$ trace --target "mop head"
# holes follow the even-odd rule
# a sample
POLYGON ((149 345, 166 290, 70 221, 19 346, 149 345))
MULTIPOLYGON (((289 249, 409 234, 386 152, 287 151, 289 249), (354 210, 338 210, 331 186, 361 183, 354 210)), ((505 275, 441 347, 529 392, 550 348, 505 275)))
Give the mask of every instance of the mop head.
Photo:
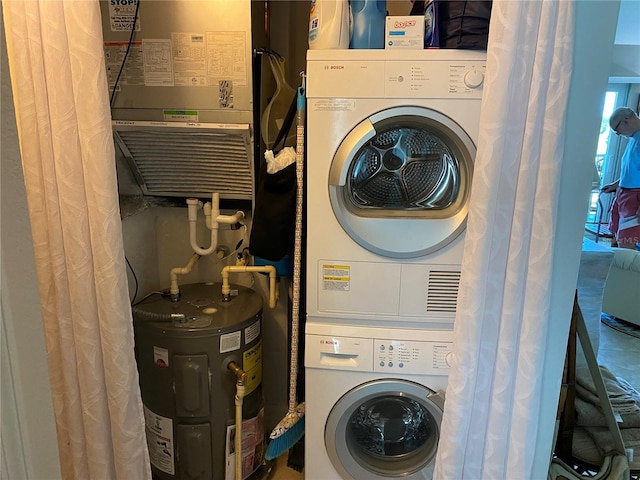
POLYGON ((278 457, 291 448, 297 443, 304 434, 304 418, 305 410, 304 403, 300 403, 293 411, 289 411, 285 417, 278 423, 270 435, 270 441, 265 454, 265 460, 271 460, 278 457))

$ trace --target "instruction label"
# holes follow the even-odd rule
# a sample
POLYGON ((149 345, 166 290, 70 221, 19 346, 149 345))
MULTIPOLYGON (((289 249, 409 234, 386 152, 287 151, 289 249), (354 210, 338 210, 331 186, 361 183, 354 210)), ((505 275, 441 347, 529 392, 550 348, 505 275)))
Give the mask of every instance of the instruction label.
POLYGON ((256 346, 244 352, 243 357, 243 369, 247 374, 247 379, 245 385, 245 395, 248 395, 256 389, 260 385, 262 378, 262 346, 260 341, 256 346))
POLYGON ((237 350, 241 347, 241 331, 236 331, 238 332, 234 332, 220 336, 220 353, 225 353, 237 350))
POLYGON ((350 266, 334 265, 323 265, 322 270, 323 290, 336 291, 350 291, 350 266))
POLYGON ((260 331, 261 324, 260 326, 260 321, 256 321, 256 322, 249 326, 250 327, 245 328, 245 344, 249 344, 255 340, 260 334, 261 329, 260 331))
MULTIPOLYGON (((243 421, 242 424, 242 473, 241 478, 246 479, 258 469, 262 465, 264 446, 263 448, 264 428, 264 410, 262 409, 257 416, 243 421)), ((226 435, 226 444, 225 453, 226 459, 225 480, 235 480, 235 425, 228 425, 226 435)))
POLYGON ((207 69, 208 79, 208 84, 212 86, 218 85, 220 81, 226 81, 239 86, 244 86, 248 85, 248 77, 246 55, 247 32, 222 31, 206 32, 207 69))
POLYGON ((347 99, 321 99, 315 101, 312 107, 314 111, 351 111, 355 110, 355 100, 347 99))
POLYGON ((191 33, 173 32, 171 36, 175 85, 180 86, 206 86, 206 52, 205 35, 202 33, 191 33))
POLYGON ((131 44, 127 58, 126 67, 120 73, 121 68, 127 48, 129 42, 104 42, 104 48, 108 85, 112 90, 119 73, 118 86, 127 85, 144 85, 144 71, 143 46, 141 41, 136 41, 131 44))
POLYGON ((144 70, 144 80, 146 86, 174 86, 173 65, 171 55, 171 41, 164 39, 143 39, 144 70))
POLYGON ((144 411, 146 436, 151 464, 160 470, 171 475, 175 474, 174 444, 172 419, 158 415, 153 412, 145 406, 144 411))

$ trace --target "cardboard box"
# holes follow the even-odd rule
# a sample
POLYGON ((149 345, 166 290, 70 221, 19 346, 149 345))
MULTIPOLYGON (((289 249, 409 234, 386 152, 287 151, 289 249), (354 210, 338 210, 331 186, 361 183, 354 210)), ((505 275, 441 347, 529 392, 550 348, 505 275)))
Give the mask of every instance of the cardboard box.
POLYGON ((385 41, 385 49, 395 48, 410 49, 424 49, 424 30, 425 28, 423 16, 386 16, 385 41))

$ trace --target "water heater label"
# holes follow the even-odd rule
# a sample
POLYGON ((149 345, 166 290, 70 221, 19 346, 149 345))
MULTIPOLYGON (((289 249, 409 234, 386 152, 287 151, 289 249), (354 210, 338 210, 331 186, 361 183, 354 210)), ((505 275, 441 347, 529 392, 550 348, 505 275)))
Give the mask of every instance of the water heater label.
POLYGON ((247 378, 245 386, 245 395, 248 395, 256 389, 261 384, 262 376, 262 346, 260 342, 252 348, 244 352, 243 357, 243 369, 247 374, 247 378))
POLYGON ((220 336, 220 353, 225 353, 234 351, 240 349, 241 345, 241 331, 236 331, 238 332, 234 332, 220 336))
MULTIPOLYGON (((246 479, 258 469, 262 465, 263 452, 264 424, 264 409, 262 409, 256 417, 250 418, 242 421, 242 473, 241 478, 246 479)), ((229 425, 227 428, 225 450, 226 461, 225 476, 224 480, 233 480, 237 478, 235 474, 235 425, 229 425)))
POLYGON ((245 345, 247 345, 254 341, 260 334, 261 324, 260 326, 260 321, 257 321, 245 329, 245 345))
POLYGON ((162 368, 167 368, 169 365, 169 354, 167 349, 155 346, 153 348, 154 362, 157 367, 162 368))
POLYGON ((153 412, 145 406, 144 411, 146 436, 151 464, 158 469, 168 474, 175 475, 174 447, 172 419, 158 415, 153 412))

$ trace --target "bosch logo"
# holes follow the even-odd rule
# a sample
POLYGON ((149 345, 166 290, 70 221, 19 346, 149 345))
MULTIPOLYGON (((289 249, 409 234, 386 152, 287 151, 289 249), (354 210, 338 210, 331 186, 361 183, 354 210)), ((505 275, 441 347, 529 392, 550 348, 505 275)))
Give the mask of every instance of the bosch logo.
POLYGON ((343 70, 345 67, 342 65, 330 65, 323 68, 326 70, 343 70))
POLYGON ((320 340, 320 344, 327 345, 338 345, 338 341, 334 340, 320 340))
POLYGON ((394 27, 397 28, 403 28, 412 27, 416 25, 416 21, 414 20, 408 20, 404 21, 395 21, 394 23, 394 27))

